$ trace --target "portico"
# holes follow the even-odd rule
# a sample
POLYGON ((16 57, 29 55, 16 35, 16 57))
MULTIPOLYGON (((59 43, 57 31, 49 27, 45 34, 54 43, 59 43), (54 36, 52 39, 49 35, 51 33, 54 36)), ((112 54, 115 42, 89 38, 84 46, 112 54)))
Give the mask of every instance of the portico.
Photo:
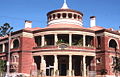
MULTIPOLYGON (((41 74, 47 76, 82 76, 86 77, 88 75, 89 71, 95 71, 95 68, 92 66, 95 65, 94 56, 82 55, 70 55, 72 54, 68 55, 58 55, 54 54, 56 55, 44 55, 36 56, 34 57, 39 57, 40 61, 40 68, 37 69, 42 72, 41 73, 41 74)), ((37 65, 39 65, 38 62, 37 65)))

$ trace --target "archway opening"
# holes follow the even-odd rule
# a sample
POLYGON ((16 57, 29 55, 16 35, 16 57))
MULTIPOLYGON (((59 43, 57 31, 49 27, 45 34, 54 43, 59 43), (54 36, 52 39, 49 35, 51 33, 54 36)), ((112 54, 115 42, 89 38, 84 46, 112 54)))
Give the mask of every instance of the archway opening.
POLYGON ((115 40, 113 39, 112 38, 109 42, 109 47, 112 48, 117 48, 117 44, 115 40))

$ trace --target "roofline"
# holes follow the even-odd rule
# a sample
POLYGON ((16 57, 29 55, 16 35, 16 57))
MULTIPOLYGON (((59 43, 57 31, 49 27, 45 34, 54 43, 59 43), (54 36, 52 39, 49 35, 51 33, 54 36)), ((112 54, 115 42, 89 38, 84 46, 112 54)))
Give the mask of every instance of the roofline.
POLYGON ((45 28, 38 30, 32 32, 34 33, 46 31, 53 31, 62 30, 66 30, 79 31, 83 31, 95 33, 95 31, 86 29, 82 29, 74 28, 45 28))
MULTIPOLYGON (((33 33, 33 32, 29 30, 22 29, 11 33, 11 37, 12 36, 16 34, 18 34, 24 32, 33 33)), ((0 41, 8 40, 8 36, 6 37, 1 39, 0 37, 0 41)))
POLYGON ((108 32, 114 34, 120 35, 120 33, 109 30, 105 29, 100 30, 94 32, 96 33, 105 32, 108 32))

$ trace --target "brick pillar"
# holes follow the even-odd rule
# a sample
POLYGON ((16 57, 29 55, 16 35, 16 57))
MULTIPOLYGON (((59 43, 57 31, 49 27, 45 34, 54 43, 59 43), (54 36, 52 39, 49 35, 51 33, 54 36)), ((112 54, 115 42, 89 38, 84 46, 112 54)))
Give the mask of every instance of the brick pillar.
POLYGON ((96 57, 94 56, 91 62, 91 71, 96 71, 96 57))
POLYGON ((95 35, 93 38, 93 46, 96 47, 97 47, 97 42, 96 44, 97 40, 97 37, 95 35))
POLYGON ((19 73, 23 73, 30 74, 33 61, 32 53, 30 52, 20 52, 19 55, 20 56, 19 59, 19 66, 18 64, 19 68, 17 69, 19 69, 19 73))

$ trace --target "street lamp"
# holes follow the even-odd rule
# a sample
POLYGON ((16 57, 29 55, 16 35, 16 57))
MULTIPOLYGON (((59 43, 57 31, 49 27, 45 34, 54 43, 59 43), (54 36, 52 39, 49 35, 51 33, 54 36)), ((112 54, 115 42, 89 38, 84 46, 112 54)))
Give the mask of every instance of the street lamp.
POLYGON ((0 37, 4 37, 4 36, 8 35, 8 54, 7 67, 7 76, 9 77, 10 67, 10 48, 11 44, 10 46, 11 34, 11 30, 14 28, 12 27, 7 23, 4 24, 4 25, 0 27, 0 37))

